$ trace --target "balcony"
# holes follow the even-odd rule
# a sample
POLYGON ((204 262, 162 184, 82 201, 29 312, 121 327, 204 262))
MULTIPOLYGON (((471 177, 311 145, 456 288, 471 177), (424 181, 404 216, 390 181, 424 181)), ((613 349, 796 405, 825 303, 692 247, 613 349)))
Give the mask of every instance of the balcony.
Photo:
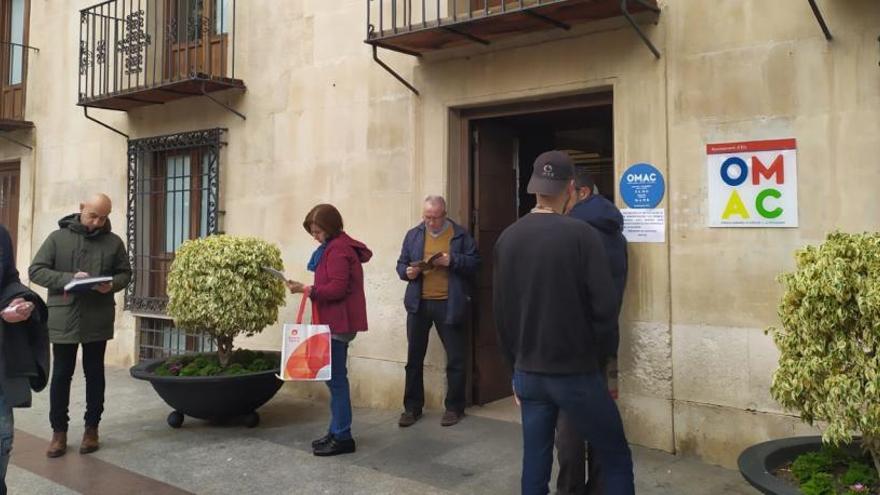
POLYGON ((109 0, 82 10, 80 16, 78 106, 126 111, 143 106, 166 103, 178 99, 230 89, 244 90, 245 84, 235 77, 235 0, 109 0))
POLYGON ((657 0, 446 0, 440 1, 420 0, 367 0, 367 37, 365 42, 374 46, 417 56, 427 53, 472 43, 487 45, 498 39, 534 32, 552 29, 568 30, 575 25, 621 16, 625 17, 657 56, 660 56, 632 19, 631 14, 649 11, 658 13, 657 0))

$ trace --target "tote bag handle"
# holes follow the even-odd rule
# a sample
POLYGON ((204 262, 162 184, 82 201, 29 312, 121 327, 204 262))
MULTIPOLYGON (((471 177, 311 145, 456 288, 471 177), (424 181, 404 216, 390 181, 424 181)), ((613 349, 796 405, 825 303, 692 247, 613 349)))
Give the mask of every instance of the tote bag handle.
MULTIPOLYGON (((296 324, 302 324, 306 302, 309 298, 303 293, 296 318, 296 324)), ((317 307, 313 300, 311 305, 312 313, 312 324, 320 324, 319 319, 317 307)))

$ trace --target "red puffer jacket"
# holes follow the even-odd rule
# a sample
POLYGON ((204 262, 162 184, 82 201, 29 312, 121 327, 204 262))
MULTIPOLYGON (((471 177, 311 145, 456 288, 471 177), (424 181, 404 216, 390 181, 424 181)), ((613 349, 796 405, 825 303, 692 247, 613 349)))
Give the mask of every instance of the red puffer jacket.
POLYGON ((320 323, 329 325, 332 334, 367 331, 367 318, 364 288, 364 276, 362 264, 368 262, 372 256, 372 252, 362 243, 353 239, 344 232, 329 241, 315 272, 314 284, 309 295, 316 305, 320 323))

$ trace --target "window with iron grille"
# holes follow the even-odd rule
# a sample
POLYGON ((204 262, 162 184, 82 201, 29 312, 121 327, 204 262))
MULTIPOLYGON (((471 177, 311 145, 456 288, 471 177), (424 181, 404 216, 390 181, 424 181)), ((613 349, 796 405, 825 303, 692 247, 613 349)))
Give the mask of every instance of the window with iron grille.
POLYGON ((143 314, 164 314, 168 297, 166 290, 167 275, 177 249, 184 241, 218 233, 219 161, 222 129, 205 130, 129 141, 128 160, 128 246, 135 277, 126 292, 126 309, 143 314))
POLYGON ((173 321, 159 318, 138 318, 139 360, 158 359, 166 358, 175 355, 191 352, 207 352, 217 350, 211 338, 206 335, 199 333, 187 332, 174 326, 173 321))

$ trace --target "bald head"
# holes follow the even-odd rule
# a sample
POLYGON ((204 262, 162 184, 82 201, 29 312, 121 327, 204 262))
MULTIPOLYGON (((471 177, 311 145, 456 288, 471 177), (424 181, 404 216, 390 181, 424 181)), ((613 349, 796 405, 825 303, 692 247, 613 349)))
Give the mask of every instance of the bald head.
POLYGON ((80 204, 80 221, 89 231, 93 231, 102 228, 106 223, 112 208, 112 204, 111 199, 105 194, 99 193, 92 196, 86 201, 80 204))

